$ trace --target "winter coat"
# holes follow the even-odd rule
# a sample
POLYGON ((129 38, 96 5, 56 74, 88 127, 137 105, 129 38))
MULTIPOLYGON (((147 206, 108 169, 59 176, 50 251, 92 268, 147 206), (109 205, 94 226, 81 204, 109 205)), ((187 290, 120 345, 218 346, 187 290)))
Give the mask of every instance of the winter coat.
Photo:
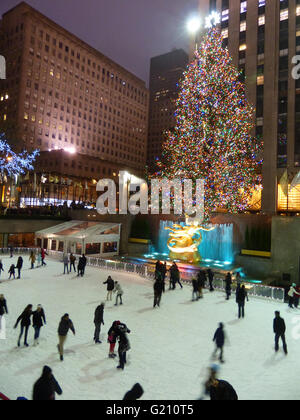
POLYGON ((34 264, 36 260, 36 258, 35 254, 31 254, 33 255, 30 255, 29 260, 34 264))
POLYGON ((117 295, 123 295, 124 291, 123 293, 123 289, 122 289, 120 284, 118 282, 116 285, 115 283, 114 292, 117 292, 117 295))
POLYGON ((15 274, 15 267, 16 266, 12 265, 9 270, 8 273, 13 274, 15 274))
POLYGON ((0 299, 0 316, 3 316, 5 313, 8 314, 7 303, 5 299, 0 299))
POLYGON ((154 293, 157 294, 161 295, 163 291, 163 282, 160 280, 156 280, 153 287, 154 287, 154 293))
POLYGON ((248 300, 247 290, 246 292, 245 288, 239 288, 239 289, 236 295, 236 302, 239 304, 244 304, 245 302, 246 297, 248 300))
POLYGON ((31 319, 30 319, 32 315, 32 311, 25 310, 18 318, 16 322, 15 327, 15 329, 21 320, 21 326, 24 327, 29 327, 31 324, 31 319))
POLYGON ((114 280, 110 277, 105 281, 107 282, 103 282, 103 284, 107 284, 107 291, 111 291, 113 290, 115 286, 114 285, 114 280))
POLYGON ((273 329, 275 334, 277 334, 281 335, 285 334, 286 328, 285 322, 283 318, 279 317, 276 317, 274 320, 273 325, 273 329))
POLYGON ((170 270, 168 271, 170 271, 170 275, 171 279, 172 280, 176 282, 180 279, 180 274, 179 270, 177 266, 171 266, 170 270))
POLYGON ((73 255, 70 255, 70 262, 71 264, 75 263, 76 259, 77 258, 73 255))
POLYGON ((195 279, 193 279, 192 282, 193 290, 194 292, 198 292, 198 281, 195 279))
POLYGON ((221 327, 219 327, 216 331, 213 340, 214 341, 216 342, 216 346, 219 347, 219 348, 224 346, 225 340, 225 336, 224 329, 221 327))
POLYGON ((78 264, 78 268, 79 270, 83 270, 85 267, 85 265, 83 257, 80 257, 79 260, 78 264))
POLYGON ((212 282, 214 278, 214 274, 212 270, 210 269, 208 269, 207 272, 209 281, 212 282))
POLYGON ((2 270, 3 271, 4 271, 3 267, 3 263, 1 261, 0 263, 0 275, 2 270))
POLYGON ((63 337, 67 336, 68 333, 70 329, 75 335, 75 329, 71 320, 67 320, 63 318, 62 317, 60 324, 59 323, 58 334, 59 336, 63 336, 63 337))
POLYGON ((204 271, 201 270, 198 274, 197 276, 198 286, 199 287, 204 288, 205 286, 206 279, 206 275, 205 275, 204 271))
POLYGON ((117 335, 116 337, 116 332, 117 326, 114 322, 110 329, 109 328, 108 335, 108 342, 111 343, 116 343, 117 335))
POLYGON ((216 387, 211 386, 209 389, 210 395, 211 400, 220 401, 234 401, 238 400, 238 397, 235 390, 234 389, 228 382, 222 380, 218 380, 218 386, 216 387))
POLYGON ((293 297, 295 295, 299 296, 299 294, 298 294, 293 286, 291 286, 289 290, 288 295, 289 297, 293 297))
POLYGON ((228 291, 232 290, 231 289, 232 281, 231 275, 227 275, 225 279, 226 287, 224 288, 228 291))
POLYGON ((37 327, 41 328, 45 323, 46 325, 46 319, 45 314, 43 309, 40 310, 42 311, 34 311, 32 315, 33 315, 33 327, 37 327))
POLYGON ((68 265, 69 261, 69 259, 67 255, 66 255, 63 257, 63 261, 64 265, 68 265))
POLYGON ((41 252, 41 258, 44 259, 45 259, 45 254, 46 254, 44 249, 42 249, 41 252))
POLYGON ((139 399, 143 395, 144 391, 140 384, 138 383, 136 383, 131 390, 126 393, 123 399, 124 400, 135 400, 139 399))
POLYGON ((129 341, 126 334, 131 332, 127 327, 125 324, 119 324, 115 330, 116 336, 119 340, 119 344, 118 351, 120 353, 122 353, 127 351, 131 349, 129 341))
POLYGON ((100 305, 96 308, 94 318, 94 323, 97 324, 103 324, 104 326, 104 319, 103 321, 104 311, 104 305, 100 305))
POLYGON ((62 391, 58 383, 52 374, 51 369, 47 367, 44 367, 43 373, 41 377, 35 384, 33 390, 33 401, 51 401, 55 400, 55 393, 62 396, 62 391))
POLYGON ((23 266, 23 258, 21 257, 19 257, 17 263, 16 267, 17 269, 21 269, 23 266))

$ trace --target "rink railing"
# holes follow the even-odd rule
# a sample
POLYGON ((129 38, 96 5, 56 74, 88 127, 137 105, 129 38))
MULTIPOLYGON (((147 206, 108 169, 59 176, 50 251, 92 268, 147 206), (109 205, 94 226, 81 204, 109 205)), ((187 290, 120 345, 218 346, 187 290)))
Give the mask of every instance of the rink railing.
MULTIPOLYGON (((146 278, 154 280, 155 268, 154 266, 149 266, 145 264, 135 264, 130 262, 122 261, 107 260, 102 258, 94 257, 87 257, 87 265, 89 266, 116 271, 120 271, 130 273, 137 274, 144 278, 146 278)), ((269 300, 285 302, 285 290, 282 288, 268 286, 247 282, 243 282, 246 286, 248 295, 269 300)), ((221 278, 216 273, 213 284, 215 289, 221 291, 225 291, 225 280, 221 278)), ((191 283, 192 279, 195 278, 195 273, 189 272, 181 271, 181 281, 187 283, 191 283)), ((29 254, 33 251, 36 252, 38 248, 14 248, 13 254, 29 254)), ((52 257, 61 261, 62 262, 64 252, 48 250, 47 254, 52 257)), ((10 248, 2 248, 0 251, 0 259, 2 254, 10 254, 10 248)), ((78 262, 80 255, 73 254, 77 259, 76 264, 78 262)), ((233 282, 232 289, 233 294, 235 291, 235 285, 233 282)))

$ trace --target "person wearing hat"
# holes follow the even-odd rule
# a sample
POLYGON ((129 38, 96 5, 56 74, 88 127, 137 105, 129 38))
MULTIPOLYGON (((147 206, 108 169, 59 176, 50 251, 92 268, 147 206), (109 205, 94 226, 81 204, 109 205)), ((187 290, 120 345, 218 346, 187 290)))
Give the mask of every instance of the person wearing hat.
POLYGON ((34 346, 37 346, 39 343, 40 331, 42 327, 46 324, 46 319, 44 310, 42 307, 42 305, 38 305, 36 311, 33 312, 33 327, 35 331, 34 338, 34 346))
POLYGON ((3 294, 0 294, 0 332, 2 328, 2 318, 4 314, 8 314, 7 304, 6 299, 5 299, 3 294))
POLYGON ((55 394, 62 395, 63 391, 57 381, 53 375, 51 368, 45 365, 43 369, 42 375, 34 385, 33 390, 33 401, 51 401, 55 400, 55 394))
POLYGON ((100 344, 101 343, 100 338, 101 327, 102 323, 104 326, 104 321, 103 319, 104 315, 104 311, 105 303, 103 302, 96 308, 94 318, 95 329, 94 336, 94 340, 96 344, 100 344))
POLYGON ((217 375, 220 369, 218 365, 212 365, 210 369, 210 374, 208 379, 205 384, 206 394, 209 394, 211 401, 234 401, 238 400, 237 394, 231 384, 226 381, 218 379, 217 375))
POLYGON ((297 284, 293 283, 289 290, 288 294, 289 300, 288 305, 290 308, 294 308, 293 303, 294 305, 294 296, 296 295, 300 295, 300 293, 297 292, 295 288, 297 284))

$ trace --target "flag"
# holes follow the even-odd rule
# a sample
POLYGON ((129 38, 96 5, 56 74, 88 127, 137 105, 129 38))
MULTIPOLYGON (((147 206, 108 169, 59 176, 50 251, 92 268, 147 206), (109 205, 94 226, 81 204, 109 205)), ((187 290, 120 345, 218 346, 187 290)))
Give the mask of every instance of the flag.
POLYGON ((293 191, 291 190, 300 184, 300 170, 295 176, 292 181, 290 188, 290 191, 293 191))
POLYGON ((279 183, 283 192, 287 197, 288 193, 288 175, 287 170, 285 170, 280 180, 280 183, 279 183))

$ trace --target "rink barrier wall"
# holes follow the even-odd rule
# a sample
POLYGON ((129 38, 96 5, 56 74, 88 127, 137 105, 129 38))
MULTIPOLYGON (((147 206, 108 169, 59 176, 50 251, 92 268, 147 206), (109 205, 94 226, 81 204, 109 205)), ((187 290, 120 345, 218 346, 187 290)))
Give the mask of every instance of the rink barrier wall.
MULTIPOLYGON (((130 262, 122 261, 107 260, 100 258, 86 256, 88 266, 111 270, 114 271, 119 271, 141 275, 141 277, 154 280, 155 272, 155 268, 144 264, 135 264, 130 262)), ((248 295, 253 297, 260 298, 267 300, 276 301, 284 303, 285 299, 285 290, 281 288, 246 282, 242 282, 246 285, 248 295)), ((225 291, 225 280, 216 274, 214 280, 214 289, 221 291, 225 291)), ((184 283, 191 283, 193 278, 195 278, 195 273, 187 272, 181 272, 181 281, 184 283)), ((36 252, 38 248, 14 248, 13 253, 17 255, 20 254, 29 254, 33 251, 36 252)), ((63 262, 63 252, 57 251, 47 250, 48 255, 62 262, 63 262)), ((0 254, 9 254, 10 252, 9 248, 0 248, 0 254)), ((232 292, 235 293, 235 286, 233 283, 232 288, 232 292)), ((80 255, 73 254, 77 259, 77 263, 80 255)))

